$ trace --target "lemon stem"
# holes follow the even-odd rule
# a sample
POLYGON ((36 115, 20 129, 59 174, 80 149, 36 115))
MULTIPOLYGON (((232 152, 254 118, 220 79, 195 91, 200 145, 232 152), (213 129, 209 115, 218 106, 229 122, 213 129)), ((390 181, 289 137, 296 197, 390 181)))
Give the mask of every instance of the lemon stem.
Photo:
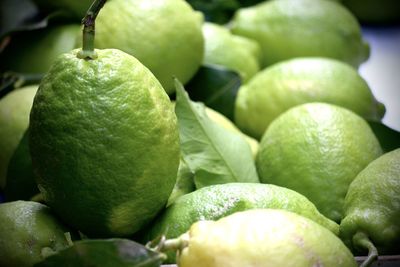
POLYGON ((365 233, 359 232, 358 233, 354 235, 353 240, 356 245, 361 248, 367 249, 368 251, 368 255, 366 259, 360 266, 361 267, 367 267, 371 265, 378 257, 378 253, 377 249, 365 233))
POLYGON ((94 1, 88 10, 85 16, 82 21, 83 27, 83 31, 82 50, 78 54, 78 58, 85 59, 96 59, 97 55, 94 49, 95 33, 95 21, 98 14, 101 9, 105 4, 106 0, 94 0, 94 1))

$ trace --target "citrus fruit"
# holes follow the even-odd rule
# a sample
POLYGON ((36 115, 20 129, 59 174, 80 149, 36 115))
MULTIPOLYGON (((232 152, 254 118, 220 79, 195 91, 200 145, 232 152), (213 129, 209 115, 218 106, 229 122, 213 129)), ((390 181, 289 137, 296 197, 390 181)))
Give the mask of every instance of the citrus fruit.
POLYGON ((234 34, 241 35, 256 40, 260 45, 263 52, 263 62, 262 66, 268 66, 279 61, 296 57, 307 57, 314 56, 334 58, 347 62, 356 68, 369 57, 369 45, 362 39, 362 35, 359 24, 354 16, 345 8, 340 4, 334 1, 306 0, 280 0, 278 1, 267 1, 251 7, 239 9, 234 16, 231 23, 232 31, 234 34))
POLYGON ((65 233, 69 230, 61 224, 52 214, 48 207, 39 203, 27 201, 16 201, 0 204, 0 237, 0 266, 7 267, 30 267, 44 259, 46 252, 55 252, 69 246, 65 233))
POLYGON ((238 73, 244 82, 245 82, 259 71, 259 63, 257 57, 257 47, 258 45, 255 41, 248 39, 245 42, 243 37, 237 37, 231 34, 228 29, 216 24, 210 23, 205 23, 202 28, 205 41, 204 64, 211 64, 223 66, 238 73))
POLYGON ((366 167, 369 163, 381 155, 382 151, 378 141, 371 129, 365 120, 351 111, 341 107, 323 103, 308 103, 290 109, 281 115, 271 123, 262 138, 256 163, 261 182, 274 184, 292 189, 302 194, 315 204, 319 211, 327 217, 337 222, 342 219, 344 200, 348 187, 360 171, 366 167))
POLYGON ((223 115, 220 113, 210 108, 206 107, 205 111, 206 111, 207 116, 213 121, 217 123, 226 129, 232 131, 230 132, 239 133, 243 136, 250 147, 253 155, 253 157, 255 157, 257 153, 259 145, 258 141, 251 137, 241 132, 236 126, 236 125, 223 115))
MULTIPOLYGON (((151 240, 163 234, 168 238, 174 238, 179 236, 188 230, 193 223, 200 220, 216 220, 236 212, 250 209, 263 208, 285 209, 302 215, 311 219, 325 227, 334 233, 338 235, 338 225, 334 222, 321 215, 316 208, 307 198, 296 192, 289 189, 273 185, 263 184, 241 183, 231 183, 227 184, 215 185, 202 188, 179 198, 162 212, 154 221, 147 233, 147 240, 151 240)), ((175 259, 173 254, 169 254, 168 262, 174 262, 175 259)))
POLYGON ((255 209, 236 213, 216 221, 201 221, 192 225, 189 231, 178 239, 182 245, 179 251, 179 267, 193 266, 204 267, 240 267, 244 266, 253 267, 273 267, 277 266, 300 267, 313 266, 340 267, 358 266, 352 254, 339 238, 325 228, 311 220, 295 213, 283 210, 265 209, 255 209))
POLYGON ((399 223, 400 219, 400 148, 383 155, 372 162, 363 170, 360 172, 350 186, 345 199, 345 218, 341 221, 340 230, 342 239, 348 246, 360 252, 364 252, 368 249, 364 246, 362 242, 369 239, 378 249, 381 254, 388 253, 398 254, 400 251, 400 227, 399 223), (356 237, 361 233, 366 236, 362 239, 356 237))
POLYGON ((323 58, 297 58, 277 63, 261 71, 246 84, 242 85, 238 92, 235 104, 235 121, 242 130, 252 136, 260 138, 268 126, 275 118, 288 109, 297 105, 309 102, 326 102, 347 108, 367 119, 378 121, 383 117, 385 110, 384 106, 375 99, 366 81, 359 75, 357 71, 347 64, 333 59, 323 58))
POLYGON ((90 236, 124 236, 132 234, 138 230, 156 215, 165 205, 175 183, 180 154, 177 121, 168 96, 152 73, 135 58, 119 50, 114 49, 96 50, 97 59, 81 59, 79 51, 75 50, 60 56, 43 79, 33 104, 30 120, 29 141, 34 171, 38 176, 38 185, 46 201, 64 221, 90 236))
POLYGON ((0 100, 0 188, 4 188, 6 179, 8 164, 24 133, 28 127, 29 119, 29 115, 34 97, 36 93, 38 86, 34 85, 32 86, 28 86, 11 92, 0 100))
POLYGON ((174 89, 173 76, 179 79, 182 83, 186 83, 195 73, 203 60, 204 44, 201 28, 203 17, 201 13, 194 11, 186 1, 180 0, 113 0, 106 3, 96 21, 96 48, 116 48, 134 56, 152 71, 168 93, 172 93, 174 89))
POLYGON ((41 74, 47 72, 56 57, 63 53, 68 52, 74 48, 76 43, 76 37, 80 29, 79 24, 69 24, 67 25, 54 25, 48 28, 27 32, 23 32, 13 37, 10 43, 0 55, 0 68, 5 71, 12 71, 22 73, 34 73, 41 74))

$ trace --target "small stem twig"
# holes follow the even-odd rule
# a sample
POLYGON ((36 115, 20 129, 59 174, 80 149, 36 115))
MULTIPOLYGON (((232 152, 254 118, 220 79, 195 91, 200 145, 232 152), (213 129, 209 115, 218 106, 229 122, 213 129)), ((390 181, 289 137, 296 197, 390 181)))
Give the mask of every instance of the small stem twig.
POLYGON ((94 49, 95 31, 95 21, 97 16, 101 9, 104 5, 107 0, 94 0, 94 1, 88 10, 85 16, 82 21, 83 27, 82 46, 82 50, 78 54, 78 58, 91 60, 92 59, 96 59, 97 55, 94 49))
POLYGON ((378 257, 378 253, 377 249, 365 233, 359 232, 355 234, 353 238, 355 245, 361 248, 367 249, 368 251, 368 255, 366 259, 360 266, 361 267, 367 267, 371 265, 378 257))

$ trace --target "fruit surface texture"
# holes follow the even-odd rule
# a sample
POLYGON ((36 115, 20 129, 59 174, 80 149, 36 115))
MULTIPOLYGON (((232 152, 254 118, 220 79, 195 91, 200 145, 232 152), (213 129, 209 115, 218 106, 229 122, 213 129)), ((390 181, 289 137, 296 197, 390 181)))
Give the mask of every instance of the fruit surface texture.
POLYGON ((30 148, 34 169, 38 177, 39 188, 47 202, 63 220, 89 235, 96 236, 122 236, 132 234, 150 220, 166 203, 175 183, 179 160, 179 141, 176 118, 169 99, 162 87, 150 71, 137 60, 124 52, 114 49, 96 50, 98 55, 97 59, 91 60, 77 58, 78 49, 60 56, 42 82, 32 108, 30 126, 30 148))
POLYGON ((290 109, 277 118, 268 128, 261 141, 256 163, 260 179, 264 183, 270 183, 289 188, 302 194, 315 204, 320 212, 334 221, 339 222, 343 215, 344 200, 348 187, 360 171, 366 167, 369 163, 380 156, 382 151, 378 141, 366 121, 354 113, 344 108, 324 103, 308 103, 290 109))
POLYGON ((348 267, 357 265, 351 253, 341 241, 327 229, 312 221, 295 213, 281 210, 265 209, 240 212, 236 213, 215 222, 211 221, 201 221, 194 224, 184 238, 188 245, 180 252, 179 267, 199 266, 216 267, 224 266, 229 267, 240 267, 244 266, 255 267, 291 266, 295 267, 322 266, 337 266, 348 267))
MULTIPOLYGON (((228 183, 230 184, 214 185, 202 188, 196 191, 180 197, 156 218, 148 233, 148 240, 152 240, 165 233, 166 238, 175 238, 188 231, 191 225, 196 222, 202 220, 217 220, 236 212, 253 209, 269 208, 286 210, 297 213, 314 221, 325 227, 337 235, 338 233, 338 224, 323 216, 309 200, 295 191, 285 188, 273 185, 266 184, 238 183, 228 183)), ((168 262, 174 262, 173 254, 169 254, 168 262)))
POLYGON ((350 186, 345 199, 345 216, 341 223, 341 236, 347 245, 359 251, 365 252, 366 248, 361 247, 357 239, 354 238, 358 232, 362 233, 374 243, 380 253, 391 253, 396 254, 400 253, 400 153, 400 148, 383 155, 368 165, 356 178, 350 186))
POLYGON ((182 83, 186 83, 196 72, 203 60, 204 46, 204 41, 201 29, 203 18, 202 14, 193 10, 185 0, 113 0, 107 2, 96 20, 96 48, 116 48, 134 56, 153 72, 168 93, 172 93, 174 89, 173 76, 179 79, 182 83))
POLYGON ((268 67, 260 72, 240 88, 235 102, 235 121, 243 131, 256 137, 260 138, 270 123, 283 112, 294 106, 310 102, 324 102, 348 108, 364 118, 379 121, 385 113, 385 107, 375 99, 366 81, 349 65, 340 61, 326 58, 298 58, 281 62, 268 67))
POLYGON ((359 66, 363 62, 369 57, 369 45, 362 38, 360 26, 355 17, 345 8, 340 4, 333 1, 307 0, 300 0, 296 1, 288 0, 281 0, 279 1, 267 1, 251 7, 238 10, 232 21, 232 32, 258 41, 263 51, 263 65, 264 67, 283 60, 296 57, 305 57, 316 56, 334 58, 344 61, 355 67, 359 66))
POLYGON ((30 267, 43 259, 45 254, 42 252, 46 249, 55 252, 69 246, 64 233, 68 231, 53 215, 48 207, 39 203, 28 201, 17 201, 0 204, 0 236, 0 266, 5 267, 30 267))

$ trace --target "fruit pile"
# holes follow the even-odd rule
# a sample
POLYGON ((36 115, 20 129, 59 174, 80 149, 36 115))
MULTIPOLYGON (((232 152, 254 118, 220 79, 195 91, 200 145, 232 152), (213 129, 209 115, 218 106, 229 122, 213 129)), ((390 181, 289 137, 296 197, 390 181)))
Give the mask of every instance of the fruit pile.
MULTIPOLYGON (((0 107, 0 195, 0 246, 0 267, 87 266, 157 266, 168 263, 183 267, 358 266, 354 256, 367 256, 361 266, 370 266, 381 255, 400 254, 400 134, 382 124, 385 106, 376 99, 357 69, 369 56, 369 45, 363 40, 358 20, 350 10, 356 1, 302 0, 234 1, 136 0, 24 1, 31 6, 36 19, 47 13, 45 23, 25 24, 26 30, 1 31, 0 62, 2 77, 0 107), (83 17, 81 31, 78 20, 83 17)), ((389 21, 397 17, 390 13, 389 21)))

